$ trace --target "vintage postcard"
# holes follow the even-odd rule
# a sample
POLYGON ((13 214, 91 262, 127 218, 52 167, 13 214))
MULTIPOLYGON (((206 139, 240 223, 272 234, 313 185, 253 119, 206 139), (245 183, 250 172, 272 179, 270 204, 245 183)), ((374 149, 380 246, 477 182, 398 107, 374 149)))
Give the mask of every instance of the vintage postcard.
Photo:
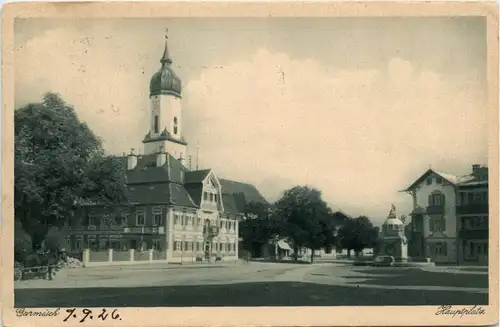
POLYGON ((486 325, 498 323, 498 6, 494 3, 290 3, 95 3, 30 3, 5 5, 2 19, 2 321, 7 326, 323 326, 486 325))

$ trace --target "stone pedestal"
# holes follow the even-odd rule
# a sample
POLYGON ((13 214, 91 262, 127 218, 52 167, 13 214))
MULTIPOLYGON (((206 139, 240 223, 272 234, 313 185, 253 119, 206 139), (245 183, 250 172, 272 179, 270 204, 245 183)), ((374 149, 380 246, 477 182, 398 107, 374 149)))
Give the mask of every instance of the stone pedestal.
POLYGON ((405 236, 390 236, 388 237, 384 237, 382 241, 381 251, 381 255, 386 255, 394 257, 396 262, 408 262, 408 243, 405 236))

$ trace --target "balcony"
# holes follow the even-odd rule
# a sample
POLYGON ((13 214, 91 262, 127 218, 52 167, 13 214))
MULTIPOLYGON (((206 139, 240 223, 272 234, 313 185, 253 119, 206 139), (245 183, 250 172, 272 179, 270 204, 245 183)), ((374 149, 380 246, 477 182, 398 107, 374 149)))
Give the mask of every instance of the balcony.
POLYGON ((473 230, 461 229, 459 232, 459 237, 463 239, 488 239, 489 235, 488 234, 488 230, 473 230))
POLYGON ((165 228, 162 226, 138 226, 134 227, 125 227, 123 230, 124 233, 137 234, 165 234, 165 228))
POLYGON ((488 204, 464 204, 466 205, 461 205, 457 206, 457 213, 460 214, 488 214, 489 210, 489 208, 488 204))
POLYGON ((426 214, 430 215, 435 214, 444 214, 444 206, 428 206, 426 209, 426 214))

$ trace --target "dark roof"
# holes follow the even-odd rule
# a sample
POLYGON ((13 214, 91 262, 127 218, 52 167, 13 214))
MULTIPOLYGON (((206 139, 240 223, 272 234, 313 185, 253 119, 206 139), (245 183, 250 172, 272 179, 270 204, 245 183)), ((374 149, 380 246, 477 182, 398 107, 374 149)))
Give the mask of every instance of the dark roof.
POLYGON ((187 184, 192 183, 199 183, 203 182, 211 170, 209 169, 204 169, 206 170, 187 171, 185 175, 185 181, 183 181, 187 184))
POLYGON ((238 194, 243 195, 247 203, 251 202, 268 203, 266 200, 254 185, 247 183, 241 182, 225 179, 219 179, 222 189, 222 194, 238 194))
MULTIPOLYGON (((127 181, 128 185, 134 184, 168 182, 174 182, 181 183, 181 171, 188 171, 178 160, 169 154, 166 154, 166 160, 164 165, 159 167, 156 164, 157 156, 155 153, 150 155, 143 155, 138 157, 137 164, 135 168, 131 170, 126 169, 127 181)), ((127 162, 127 157, 125 157, 124 164, 126 168, 127 162)))
POLYGON ((230 213, 243 213, 243 211, 238 209, 233 195, 227 194, 222 194, 222 198, 224 209, 225 212, 230 213))
POLYGON ((187 192, 181 184, 171 183, 151 183, 149 184, 143 184, 129 185, 128 189, 129 193, 129 199, 132 204, 170 204, 188 207, 197 207, 187 192))
POLYGON ((425 210, 421 207, 420 206, 416 206, 412 211, 410 214, 410 216, 414 215, 418 215, 425 214, 425 210))
POLYGON ((251 202, 263 203, 266 204, 268 203, 262 195, 257 189, 254 185, 247 183, 241 182, 225 179, 218 179, 221 185, 223 201, 224 205, 224 209, 230 212, 244 213, 246 205, 251 202))
MULTIPOLYGON (((139 156, 136 167, 131 170, 126 170, 129 198, 132 203, 139 204, 169 204, 190 207, 199 207, 202 199, 203 182, 210 173, 211 169, 191 171, 184 167, 180 161, 167 153, 165 164, 160 167, 156 166, 157 154, 139 156)), ((222 194, 221 198, 225 213, 243 213, 246 205, 250 202, 268 203, 254 185, 225 179, 220 179, 222 190, 222 194)), ((124 166, 127 166, 127 156, 122 157, 124 166)))
POLYGON ((184 187, 189 194, 196 205, 199 206, 201 202, 201 201, 203 186, 201 183, 193 183, 189 184, 185 184, 184 187))

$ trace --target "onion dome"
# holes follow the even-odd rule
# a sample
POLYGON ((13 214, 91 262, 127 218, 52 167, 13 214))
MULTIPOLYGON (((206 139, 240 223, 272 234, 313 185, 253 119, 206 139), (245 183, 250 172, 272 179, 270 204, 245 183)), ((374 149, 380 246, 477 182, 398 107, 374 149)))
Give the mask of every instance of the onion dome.
POLYGON ((166 34, 165 39, 165 47, 163 55, 160 61, 161 62, 161 66, 160 70, 155 73, 152 77, 150 81, 150 96, 162 94, 168 94, 180 97, 182 88, 180 79, 175 73, 171 65, 172 64, 172 60, 169 54, 167 41, 168 37, 166 34))
POLYGON ((394 232, 404 231, 404 224, 400 219, 396 217, 395 211, 395 207, 396 206, 392 205, 391 210, 386 220, 383 225, 384 234, 390 234, 394 232))

